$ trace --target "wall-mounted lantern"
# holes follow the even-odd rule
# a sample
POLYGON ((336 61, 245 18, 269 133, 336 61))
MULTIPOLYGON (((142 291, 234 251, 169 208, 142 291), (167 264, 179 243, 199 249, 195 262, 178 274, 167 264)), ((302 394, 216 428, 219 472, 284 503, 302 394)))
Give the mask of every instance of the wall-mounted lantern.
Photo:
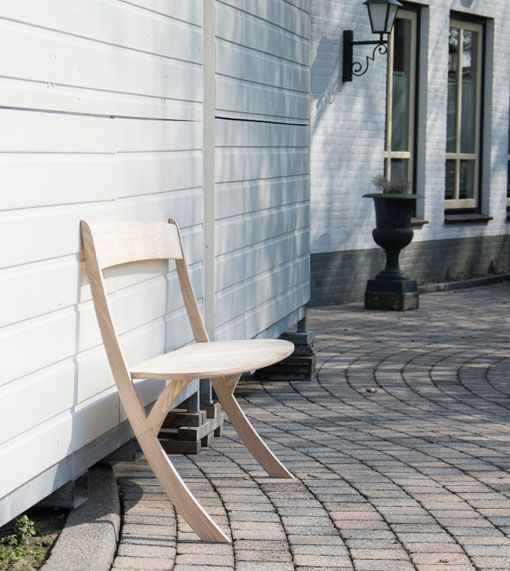
POLYGON ((366 0, 363 4, 367 6, 372 32, 380 35, 379 40, 371 41, 354 41, 353 30, 345 30, 343 33, 343 82, 352 81, 353 76, 362 76, 367 72, 370 61, 374 61, 376 53, 383 55, 387 53, 387 49, 388 39, 384 39, 384 34, 390 36, 398 9, 402 4, 397 0, 366 0), (375 45, 371 55, 365 56, 366 62, 364 66, 361 62, 353 61, 353 45, 375 45))

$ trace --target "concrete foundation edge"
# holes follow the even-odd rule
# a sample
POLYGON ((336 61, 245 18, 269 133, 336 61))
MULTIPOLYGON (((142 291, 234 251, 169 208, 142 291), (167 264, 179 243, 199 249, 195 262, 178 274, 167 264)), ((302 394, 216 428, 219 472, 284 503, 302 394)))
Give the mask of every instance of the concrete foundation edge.
POLYGON ((111 467, 107 464, 100 464, 90 470, 90 489, 88 501, 70 512, 63 530, 53 548, 49 559, 41 568, 45 571, 104 571, 109 570, 116 552, 120 529, 120 505, 116 481, 111 467))

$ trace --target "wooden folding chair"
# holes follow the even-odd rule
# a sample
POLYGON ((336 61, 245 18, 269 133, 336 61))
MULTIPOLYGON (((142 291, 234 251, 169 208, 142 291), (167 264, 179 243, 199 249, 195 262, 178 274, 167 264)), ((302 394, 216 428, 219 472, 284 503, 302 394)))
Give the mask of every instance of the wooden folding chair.
POLYGON ((229 539, 214 522, 183 482, 158 440, 158 433, 167 414, 181 392, 194 378, 211 378, 217 396, 232 424, 251 453, 270 476, 277 478, 293 478, 292 474, 283 466, 261 439, 241 409, 233 394, 242 373, 273 364, 293 353, 293 343, 279 340, 254 340, 210 342, 199 311, 186 264, 178 225, 172 219, 169 224, 157 222, 123 222, 90 224, 81 220, 82 245, 96 313, 106 351, 122 405, 135 435, 148 462, 168 497, 193 530, 204 540, 229 543, 229 539), (187 313, 196 342, 131 367, 126 364, 114 326, 103 281, 103 270, 112 266, 150 259, 174 259, 187 313), (147 415, 134 386, 133 379, 153 379, 170 381, 147 415))

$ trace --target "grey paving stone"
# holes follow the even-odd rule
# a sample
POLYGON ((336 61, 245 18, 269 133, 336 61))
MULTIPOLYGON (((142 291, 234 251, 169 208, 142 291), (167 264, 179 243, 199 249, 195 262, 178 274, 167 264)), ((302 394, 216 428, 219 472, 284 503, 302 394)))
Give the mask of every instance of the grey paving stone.
POLYGON ((135 536, 122 536, 121 538, 120 545, 147 545, 169 547, 175 547, 176 543, 176 538, 174 537, 164 538, 166 537, 157 537, 135 536))
POLYGON ((288 540, 291 545, 323 545, 325 546, 343 544, 340 536, 319 535, 315 534, 305 535, 295 535, 291 534, 288 536, 288 540))
POLYGON ((164 559, 148 557, 129 557, 117 556, 114 561, 114 569, 131 569, 140 570, 144 569, 157 570, 170 570, 173 568, 174 564, 173 558, 169 559, 163 558, 164 559))
MULTIPOLYGON (((347 564, 343 565, 343 563, 338 561, 338 565, 333 569, 335 569, 339 571, 352 570, 353 568, 351 561, 347 564)), ((296 571, 320 571, 324 568, 320 567, 299 566, 295 566, 296 571)))
POLYGON ((275 531, 253 530, 232 530, 232 534, 235 540, 245 539, 246 540, 275 540, 286 541, 286 536, 283 531, 275 531))
POLYGON ((396 538, 391 539, 350 539, 346 540, 346 544, 352 549, 371 549, 376 550, 390 548, 388 549, 394 548, 400 544, 396 538))
POLYGON ((507 570, 510 569, 510 557, 507 557, 476 556, 472 558, 473 563, 480 568, 485 569, 503 569, 507 570))
POLYGON ((414 542, 409 543, 405 543, 406 549, 411 553, 445 553, 463 553, 463 548, 452 540, 452 542, 448 543, 433 543, 429 542, 421 543, 414 542))
POLYGON ((291 553, 285 550, 273 551, 265 551, 258 549, 252 550, 236 549, 236 561, 248 561, 264 563, 276 562, 277 563, 292 563, 292 558, 291 553))
POLYGON ((355 567, 356 571, 415 571, 415 567, 410 561, 399 561, 391 560, 383 561, 370 559, 372 560, 355 560, 355 567))
POLYGON ((230 521, 243 522, 241 521, 254 522, 280 522, 280 517, 278 513, 274 512, 254 512, 246 511, 238 512, 230 511, 230 521))
POLYGON ((258 539, 254 540, 246 540, 242 539, 235 542, 235 548, 238 550, 258 550, 266 552, 267 551, 278 551, 287 550, 287 543, 286 539, 278 541, 267 541, 258 539))
POLYGON ((231 555, 233 552, 233 546, 228 544, 215 544, 203 542, 190 543, 180 542, 177 545, 177 552, 179 555, 184 554, 200 554, 223 555, 231 555))
POLYGON ((337 556, 333 557, 325 555, 299 554, 294 555, 294 561, 296 566, 316 567, 324 569, 334 569, 340 567, 345 567, 350 564, 350 560, 348 556, 337 556))
POLYGON ((181 554, 177 555, 175 561, 176 565, 185 565, 208 566, 213 566, 226 567, 233 566, 234 559, 232 555, 202 554, 192 553, 194 554, 181 554))
MULTIPOLYGON (((197 571, 197 565, 179 564, 173 567, 173 571, 197 571)), ((232 571, 234 567, 216 566, 206 566, 208 567, 203 566, 202 568, 208 571, 232 571)))
POLYGON ((414 564, 445 565, 470 565, 470 560, 466 555, 459 553, 433 553, 427 552, 429 553, 416 553, 411 555, 411 558, 414 564))
POLYGON ((176 552, 175 547, 171 547, 158 545, 148 545, 146 544, 142 545, 123 543, 119 547, 117 553, 117 557, 138 557, 170 560, 175 558, 176 552))
POLYGON ((285 525, 285 529, 288 535, 315 535, 328 536, 335 537, 339 535, 338 530, 330 523, 329 525, 324 527, 314 526, 303 526, 285 525))
POLYGON ((410 560, 404 549, 394 548, 370 549, 369 548, 363 549, 351 549, 350 553, 354 560, 375 560, 379 561, 392 560, 410 560))
POLYGON ((438 565, 432 564, 417 564, 416 567, 417 571, 472 571, 476 569, 473 565, 469 564, 470 565, 455 565, 445 564, 447 565, 439 564, 438 565))
POLYGON ((331 556, 344 555, 348 555, 348 550, 346 546, 341 544, 337 545, 291 545, 291 549, 293 554, 305 555, 324 555, 331 556))
POLYGON ((276 562, 264 563, 255 561, 253 562, 240 562, 235 566, 236 571, 294 571, 294 565, 290 563, 274 563, 276 562))
POLYGON ((342 530, 341 534, 343 539, 365 539, 372 538, 375 540, 381 539, 385 539, 394 540, 396 536, 389 528, 385 530, 371 530, 368 533, 366 529, 360 530, 342 530))
POLYGON ((510 546, 508 540, 506 545, 466 545, 465 548, 466 552, 471 556, 499 557, 500 558, 510 558, 510 546))

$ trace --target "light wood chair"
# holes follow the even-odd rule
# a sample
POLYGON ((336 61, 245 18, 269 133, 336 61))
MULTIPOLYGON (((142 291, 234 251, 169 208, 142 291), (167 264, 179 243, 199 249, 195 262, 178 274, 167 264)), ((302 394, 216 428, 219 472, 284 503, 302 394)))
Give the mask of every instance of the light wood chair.
POLYGON ((217 396, 232 424, 251 453, 270 476, 277 478, 293 478, 292 474, 279 461, 261 439, 241 409, 233 394, 242 373, 273 364, 293 353, 293 343, 279 340, 254 340, 210 342, 199 311, 186 264, 178 225, 172 220, 167 224, 156 222, 124 222, 91 224, 81 220, 82 245, 96 313, 105 348, 123 407, 135 435, 147 460, 158 480, 175 507, 202 540, 228 543, 229 539, 216 524, 196 499, 178 474, 158 440, 158 433, 167 414, 181 392, 194 378, 210 378, 217 396), (103 281, 103 270, 112 266, 150 259, 174 259, 187 313, 196 343, 165 354, 130 367, 126 364, 112 318, 103 281), (142 405, 132 379, 154 379, 170 381, 147 415, 142 405))

